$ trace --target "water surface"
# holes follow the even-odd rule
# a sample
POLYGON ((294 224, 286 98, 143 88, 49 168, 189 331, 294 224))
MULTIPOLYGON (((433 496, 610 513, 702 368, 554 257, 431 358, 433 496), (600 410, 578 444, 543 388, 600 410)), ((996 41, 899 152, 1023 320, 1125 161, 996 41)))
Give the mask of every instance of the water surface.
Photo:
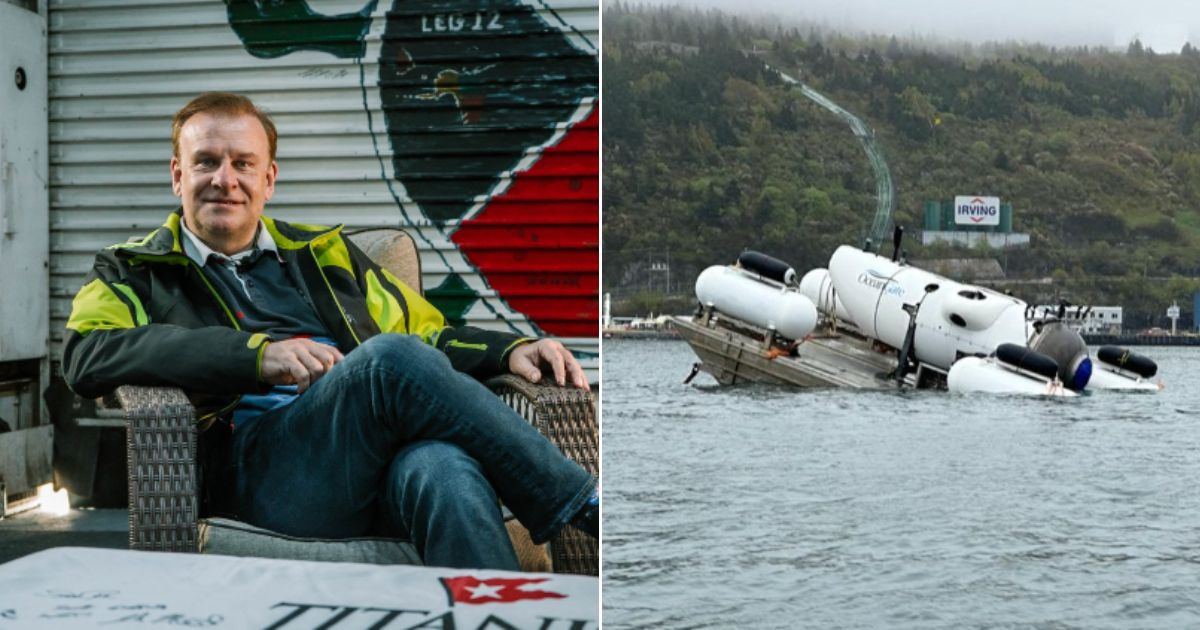
POLYGON ((1145 348, 1158 361, 1166 389, 1158 394, 1099 394, 1072 400, 959 396, 941 392, 804 391, 766 386, 721 387, 704 374, 687 387, 681 384, 695 358, 683 341, 605 341, 603 358, 604 540, 604 627, 615 628, 1200 628, 1200 348, 1145 348))

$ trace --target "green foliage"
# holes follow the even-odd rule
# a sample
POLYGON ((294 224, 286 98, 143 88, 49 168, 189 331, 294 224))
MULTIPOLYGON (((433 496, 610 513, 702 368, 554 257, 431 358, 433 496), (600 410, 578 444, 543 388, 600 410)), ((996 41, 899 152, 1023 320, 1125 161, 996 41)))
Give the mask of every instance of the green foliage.
POLYGON ((695 300, 687 296, 673 295, 666 295, 662 293, 640 290, 622 299, 614 301, 612 305, 612 314, 619 317, 626 316, 647 316, 651 314, 677 314, 690 312, 695 307, 695 300))
POLYGON ((856 37, 747 22, 714 12, 664 7, 633 8, 618 1, 604 10, 604 274, 606 290, 621 290, 647 252, 671 251, 675 278, 692 278, 707 265, 732 261, 743 248, 754 248, 785 259, 800 270, 824 265, 838 244, 860 245, 875 212, 875 181, 866 157, 848 126, 764 68, 765 63, 803 80, 867 122, 885 151, 897 189, 896 221, 912 229, 921 227, 924 203, 964 194, 994 194, 1014 206, 1014 230, 1031 234, 1032 248, 1012 253, 907 245, 913 257, 1002 257, 1010 279, 1054 278, 1053 293, 1083 302, 1124 304, 1131 325, 1154 320, 1173 298, 1187 304, 1198 282, 1173 278, 1200 274, 1200 52, 1188 45, 1178 54, 1161 54, 1136 42, 1122 52, 1015 45, 954 51, 892 38, 856 37))

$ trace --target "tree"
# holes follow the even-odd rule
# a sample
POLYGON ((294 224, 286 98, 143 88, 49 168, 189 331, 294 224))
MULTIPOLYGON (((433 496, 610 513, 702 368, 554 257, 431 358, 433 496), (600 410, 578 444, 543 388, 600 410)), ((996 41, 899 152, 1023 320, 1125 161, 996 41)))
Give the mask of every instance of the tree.
POLYGON ((937 116, 937 111, 927 96, 914 86, 909 85, 897 97, 900 113, 897 122, 901 130, 912 139, 922 141, 926 140, 932 136, 937 116))
MULTIPOLYGON (((605 8, 604 77, 604 285, 619 285, 648 248, 669 241, 675 264, 702 267, 732 259, 743 246, 777 247, 798 269, 824 265, 838 244, 857 244, 875 209, 875 181, 860 145, 841 120, 777 80, 763 64, 790 69, 802 64, 804 80, 841 106, 864 117, 885 153, 897 188, 896 222, 913 226, 923 202, 965 192, 997 194, 1015 206, 1014 228, 1032 235, 1031 249, 1007 256, 1009 277, 1043 277, 1058 268, 1066 290, 1095 303, 1133 304, 1132 300, 1157 300, 1166 283, 1142 280, 1144 266, 1152 276, 1200 276, 1200 132, 1200 52, 1190 46, 1178 56, 1098 49, 1049 49, 1016 45, 951 52, 900 38, 859 38, 817 29, 800 31, 752 21, 734 22, 716 11, 631 7, 605 8), (699 53, 634 46, 646 39, 650 14, 672 39, 691 31, 699 53), (774 38, 763 56, 742 55, 759 37, 774 38)), ((908 243, 913 258, 980 256, 966 249, 908 243)))

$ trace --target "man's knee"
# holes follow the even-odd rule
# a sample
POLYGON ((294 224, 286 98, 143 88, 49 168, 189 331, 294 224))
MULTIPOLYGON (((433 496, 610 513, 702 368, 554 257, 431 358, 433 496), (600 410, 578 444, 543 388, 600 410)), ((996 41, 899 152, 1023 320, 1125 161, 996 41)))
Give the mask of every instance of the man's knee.
POLYGON ((423 371, 435 372, 446 369, 452 369, 447 359, 443 353, 424 343, 417 336, 385 333, 373 337, 354 350, 348 358, 352 358, 359 362, 366 363, 371 371, 380 368, 400 369, 405 375, 414 376, 423 371))

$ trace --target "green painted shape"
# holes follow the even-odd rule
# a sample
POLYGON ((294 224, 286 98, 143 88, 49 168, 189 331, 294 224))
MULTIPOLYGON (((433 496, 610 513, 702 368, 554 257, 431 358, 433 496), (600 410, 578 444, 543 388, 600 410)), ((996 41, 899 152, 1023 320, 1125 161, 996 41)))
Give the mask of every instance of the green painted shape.
POLYGON ((371 21, 370 16, 379 0, 371 0, 357 12, 331 16, 314 12, 305 0, 225 0, 229 22, 249 53, 260 58, 277 58, 296 51, 311 50, 328 53, 340 58, 362 58, 365 54, 365 37, 371 21))
POLYGON ((446 318, 448 324, 459 327, 465 323, 465 314, 480 298, 479 294, 468 286, 459 274, 451 273, 440 285, 425 292, 425 297, 437 307, 446 318))

